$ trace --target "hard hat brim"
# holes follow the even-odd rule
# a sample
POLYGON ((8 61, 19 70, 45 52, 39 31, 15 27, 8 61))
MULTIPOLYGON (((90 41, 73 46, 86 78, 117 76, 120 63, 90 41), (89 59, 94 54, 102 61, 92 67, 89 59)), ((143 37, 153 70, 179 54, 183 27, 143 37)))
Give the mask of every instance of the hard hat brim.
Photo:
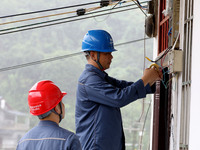
POLYGON ((90 49, 82 49, 82 52, 91 51, 104 52, 114 52, 118 50, 114 49, 110 50, 111 49, 106 50, 102 50, 96 49, 98 50, 90 49))

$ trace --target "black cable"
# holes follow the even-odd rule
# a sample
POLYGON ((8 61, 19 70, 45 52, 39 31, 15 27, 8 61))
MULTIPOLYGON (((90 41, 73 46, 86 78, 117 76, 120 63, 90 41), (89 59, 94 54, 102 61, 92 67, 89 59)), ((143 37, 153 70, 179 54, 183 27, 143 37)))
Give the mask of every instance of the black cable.
POLYGON ((145 8, 147 7, 143 7, 139 1, 137 0, 136 1, 141 8, 145 8))
MULTIPOLYGON (((59 56, 51 58, 41 60, 27 63, 22 64, 18 65, 11 66, 9 67, 2 68, 1 67, 0 72, 12 70, 21 68, 30 66, 44 63, 49 62, 50 62, 66 58, 69 58, 83 53, 81 52, 76 52, 78 53, 66 54, 68 55, 59 56)), ((123 44, 128 44, 140 41, 143 39, 138 39, 140 40, 136 40, 127 42, 121 43, 115 45, 113 45, 117 47, 118 46, 125 45, 123 44)), ((148 39, 150 39, 149 37, 148 39)))
POLYGON ((34 11, 23 13, 16 14, 4 16, 1 16, 0 19, 5 18, 7 18, 12 17, 25 15, 32 14, 45 12, 57 10, 70 8, 75 7, 84 6, 85 5, 89 5, 94 4, 102 2, 100 1, 96 2, 93 2, 82 4, 75 5, 62 7, 50 9, 42 10, 38 11, 34 11))
POLYGON ((56 57, 51 58, 37 61, 32 62, 28 63, 26 63, 22 64, 9 67, 3 68, 0 69, 0 72, 11 70, 25 67, 34 65, 39 64, 40 64, 53 61, 62 59, 67 58, 81 54, 81 52, 77 52, 77 53, 70 54, 56 57))
POLYGON ((150 61, 154 63, 156 63, 161 59, 171 50, 172 46, 169 47, 165 50, 163 51, 165 51, 160 57, 155 60, 151 60, 147 59, 150 61))
POLYGON ((115 46, 119 46, 132 43, 135 42, 137 42, 150 39, 152 38, 141 38, 143 39, 138 39, 136 40, 123 43, 116 44, 115 46))
POLYGON ((147 17, 147 15, 140 6, 137 0, 136 1, 136 2, 132 0, 140 9, 145 16, 147 17))
POLYGON ((162 55, 157 59, 154 61, 151 62, 156 62, 163 58, 171 49, 173 47, 171 46, 167 48, 163 54, 164 55, 162 55))
MULTIPOLYGON (((60 21, 68 19, 73 19, 74 18, 81 17, 76 15, 74 16, 67 17, 51 20, 42 22, 30 24, 26 25, 20 26, 9 28, 4 29, 0 30, 0 32, 6 31, 13 30, 17 29, 22 28, 33 26, 47 23, 60 21)), ((111 10, 111 9, 107 10, 103 10, 90 13, 85 14, 85 15, 96 14, 94 13, 99 13, 111 10)), ((129 5, 128 5, 115 8, 116 9, 125 8, 126 7, 133 6, 133 4, 129 5)))
MULTIPOLYGON (((77 21, 91 18, 96 17, 107 15, 115 13, 117 13, 130 10, 136 9, 139 7, 134 7, 136 8, 132 8, 118 11, 106 13, 93 16, 91 16, 83 18, 76 19, 65 21, 60 22, 56 23, 55 23, 44 25, 34 27, 22 29, 21 30, 17 30, 8 32, 0 33, 0 35, 8 34, 18 32, 29 30, 40 28, 50 26, 61 24, 66 23, 77 21)), ((92 13, 88 13, 88 15, 90 14, 94 14, 92 13)), ((116 9, 115 7, 114 9, 116 9)), ((95 11, 94 13, 96 13, 95 11)))
POLYGON ((111 8, 113 9, 122 1, 120 0, 111 8))

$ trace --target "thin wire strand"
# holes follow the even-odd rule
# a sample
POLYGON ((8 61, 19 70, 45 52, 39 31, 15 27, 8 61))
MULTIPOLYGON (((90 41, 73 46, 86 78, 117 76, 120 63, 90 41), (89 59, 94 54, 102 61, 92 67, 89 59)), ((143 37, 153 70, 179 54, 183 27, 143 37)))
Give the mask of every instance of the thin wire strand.
POLYGON ((139 7, 137 8, 141 8, 140 9, 145 16, 147 17, 147 15, 144 11, 139 5, 136 1, 135 3, 136 0, 131 0, 139 7))
MULTIPOLYGON (((6 29, 0 30, 0 32, 2 32, 4 33, 0 33, 0 35, 8 34, 18 32, 29 30, 40 28, 50 26, 61 24, 66 23, 77 21, 91 18, 94 16, 89 16, 90 17, 87 17, 75 19, 64 21, 62 21, 57 23, 53 23, 45 25, 38 26, 29 28, 25 28, 25 27, 34 26, 37 24, 43 24, 49 22, 51 22, 56 21, 54 20, 53 20, 45 22, 33 24, 26 25, 12 28, 8 28, 6 29), (24 28, 26 29, 22 29, 8 32, 3 32, 4 31, 12 30, 16 29, 20 29, 18 28, 24 28)), ((136 9, 138 8, 136 7, 134 8, 126 9, 113 12, 101 14, 95 16, 96 17, 97 17, 110 14, 122 12, 131 10, 136 9)), ((57 21, 62 19, 57 19, 55 20, 57 21)), ((85 14, 88 15, 93 13, 87 13, 89 14, 85 14)), ((69 19, 69 17, 65 18, 65 19, 69 19)), ((72 16, 75 17, 79 17, 77 16, 72 16)), ((64 20, 64 18, 62 18, 63 20, 64 20)), ((115 7, 114 9, 116 9, 115 7)), ((97 13, 96 11, 95 13, 97 13)))
POLYGON ((15 23, 27 21, 39 19, 44 18, 56 16, 68 14, 77 12, 75 11, 69 11, 71 12, 66 12, 55 14, 48 15, 36 17, 25 19, 13 21, 8 22, 0 23, 0 25, 5 25, 15 23))
POLYGON ((28 63, 26 63, 18 65, 10 66, 12 67, 1 68, 0 71, 1 72, 10 70, 17 69, 30 66, 44 63, 49 62, 50 62, 62 59, 71 57, 81 54, 81 52, 77 52, 79 53, 75 53, 61 56, 50 58, 41 60, 28 63))
MULTIPOLYGON (((135 42, 143 41, 144 39, 144 38, 140 39, 139 39, 127 42, 123 43, 119 44, 121 43, 115 45, 115 46, 119 46, 132 43, 135 42)), ((152 38, 145 38, 146 41, 147 40, 152 38)))
MULTIPOLYGON (((144 40, 143 41, 144 41, 144 51, 143 51, 144 57, 143 57, 143 72, 145 70, 146 67, 145 67, 146 61, 145 60, 147 60, 145 59, 146 58, 146 36, 145 36, 146 35, 145 32, 144 32, 144 40)), ((142 111, 139 120, 138 121, 141 122, 141 119, 142 119, 144 113, 144 98, 142 99, 142 111)), ((146 20, 146 17, 145 17, 146 20)), ((145 31, 145 30, 144 31, 145 31)))
MULTIPOLYGON (((144 60, 143 65, 143 72, 145 70, 145 66, 146 60, 145 62, 146 58, 145 60, 146 56, 146 39, 145 41, 146 35, 145 37, 146 33, 145 35, 145 28, 144 30, 144 53, 143 62, 144 60)), ((141 115, 139 121, 140 122, 144 114, 144 110, 145 106, 144 101, 145 100, 143 97, 142 102, 142 110, 141 115)), ((143 135, 140 137, 140 144, 139 145, 141 150, 142 146, 142 137, 143 135)), ((146 17, 143 18, 146 19, 146 17)), ((143 131, 141 132, 143 133, 143 131)))
MULTIPOLYGON (((98 21, 95 17, 94 15, 93 17, 96 22, 101 22, 107 20, 105 19, 109 19, 108 18, 110 15, 110 14, 106 16, 106 18, 102 19, 104 20, 98 21)), ((115 4, 114 5, 110 10, 111 13, 112 10, 113 9, 122 1, 120 0, 119 1, 119 2, 115 4)), ((113 5, 112 3, 110 6, 113 5)), ((127 0, 127 2, 128 2, 128 1, 127 0)), ((130 1, 129 0, 129 2, 130 2, 130 1)))
POLYGON ((145 57, 148 61, 156 63, 165 56, 168 52, 172 50, 172 46, 169 47, 165 50, 163 51, 165 51, 160 57, 155 60, 151 60, 150 58, 146 57, 145 57))
MULTIPOLYGON (((0 25, 5 25, 15 23, 27 21, 39 19, 43 18, 52 17, 54 16, 55 18, 55 16, 64 15, 72 13, 76 13, 76 11, 70 11, 66 12, 54 14, 42 16, 30 18, 18 20, 8 22, 0 23, 0 25)), ((99 7, 94 7, 85 9, 86 11, 87 12, 88 12, 102 8, 103 7, 97 6, 99 7)), ((115 5, 112 9, 118 4, 121 2, 119 1, 120 2, 115 3, 117 2, 111 3, 107 6, 109 6, 115 5)), ((126 1, 126 3, 128 2, 132 2, 130 1, 126 1)))
POLYGON ((62 7, 50 9, 42 10, 38 11, 34 11, 23 13, 16 14, 4 16, 1 16, 0 19, 4 18, 8 18, 13 17, 26 15, 39 13, 53 11, 57 10, 70 8, 75 7, 83 6, 88 5, 99 3, 102 1, 97 1, 99 2, 93 2, 82 4, 75 5, 62 7))
POLYGON ((138 0, 135 0, 142 9, 146 10, 148 8, 143 6, 142 6, 138 0))
MULTIPOLYGON (((76 15, 74 16, 66 17, 57 19, 49 20, 50 21, 45 21, 37 23, 30 24, 21 26, 14 27, 0 30, 0 32, 11 30, 22 28, 33 26, 47 23, 60 21, 68 19, 73 19, 74 18, 81 17, 76 15)), ((109 10, 100 10, 102 11, 98 11, 90 13, 85 14, 84 16, 92 14, 100 13, 108 11, 109 10)), ((127 7, 133 6, 135 5, 130 4, 132 5, 127 5, 116 8, 114 9, 119 9, 127 7)))
MULTIPOLYGON (((54 14, 42 16, 30 18, 24 19, 13 21, 8 22, 0 23, 0 25, 3 25, 15 23, 27 21, 39 19, 50 17, 56 17, 54 16, 64 15, 72 13, 76 13, 76 11, 68 11, 70 12, 66 12, 54 14)), ((100 7, 101 9, 100 5, 99 7, 94 7, 86 9, 86 12, 88 12, 99 9, 100 7)))
POLYGON ((147 110, 145 117, 143 126, 142 131, 142 135, 140 140, 140 144, 139 144, 140 146, 140 150, 143 150, 141 148, 143 147, 141 146, 143 142, 143 137, 144 129, 146 124, 147 118, 149 111, 152 101, 151 100, 147 110))
MULTIPOLYGON (((15 69, 17 69, 30 66, 40 64, 54 61, 58 60, 72 57, 76 56, 80 54, 82 54, 82 52, 76 52, 78 53, 74 53, 61 56, 54 57, 50 58, 37 61, 26 63, 18 65, 11 66, 9 67, 2 68, 1 67, 0 72, 7 71, 15 69)), ((123 45, 137 42, 141 41, 141 39, 137 40, 127 42, 121 43, 114 45, 115 47, 123 45)))
MULTIPOLYGON (((0 25, 4 25, 7 24, 20 22, 33 20, 35 19, 39 19, 49 17, 61 15, 72 13, 74 13, 77 11, 70 11, 72 12, 67 12, 55 14, 43 16, 31 18, 19 20, 8 22, 0 23, 0 25)), ((10 30, 21 28, 25 27, 30 26, 41 24, 46 23, 57 21, 63 20, 71 18, 78 17, 77 15, 75 16, 67 17, 53 20, 47 21, 36 23, 31 24, 22 26, 14 27, 0 30, 0 32, 10 30)), ((94 8, 90 8, 86 9, 86 12, 88 12, 99 9, 101 7, 92 7, 94 8)), ((132 5, 127 5, 119 7, 116 9, 121 8, 127 7, 132 6, 134 6, 132 5)), ((94 12, 96 13, 103 12, 101 11, 97 11, 99 12, 94 12)), ((127 2, 131 2, 132 0, 128 1, 126 1, 126 4, 127 2)), ((111 9, 112 10, 118 3, 111 9)), ((113 3, 109 5, 114 5, 113 3)), ((102 10, 105 11, 109 11, 107 10, 102 10)), ((125 1, 123 2, 124 3, 125 3, 125 1)), ((144 1, 143 3, 145 3, 144 1)), ((135 5, 137 4, 133 4, 135 5)), ((91 14, 90 12, 89 14, 91 14)), ((85 15, 87 15, 86 13, 85 15)))

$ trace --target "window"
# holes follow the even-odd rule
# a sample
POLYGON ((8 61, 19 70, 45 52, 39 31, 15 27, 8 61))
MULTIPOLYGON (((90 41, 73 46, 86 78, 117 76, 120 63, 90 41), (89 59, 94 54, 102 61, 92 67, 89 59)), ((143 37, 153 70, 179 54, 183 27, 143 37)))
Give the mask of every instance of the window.
POLYGON ((182 12, 184 24, 183 29, 183 37, 182 35, 183 44, 181 45, 183 49, 184 54, 184 58, 182 80, 182 88, 181 109, 180 136, 180 150, 188 150, 189 134, 190 109, 191 93, 191 65, 192 45, 192 38, 193 32, 192 34, 193 22, 193 0, 183 0, 182 3, 183 8, 183 12, 182 12))

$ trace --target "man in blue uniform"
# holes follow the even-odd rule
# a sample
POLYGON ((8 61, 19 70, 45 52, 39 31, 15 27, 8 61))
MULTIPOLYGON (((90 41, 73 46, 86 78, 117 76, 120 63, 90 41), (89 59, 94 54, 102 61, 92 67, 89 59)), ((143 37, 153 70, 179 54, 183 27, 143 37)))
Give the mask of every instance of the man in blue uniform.
POLYGON ((81 150, 81 146, 78 137, 73 133, 63 128, 59 127, 59 124, 64 117, 65 115, 65 107, 62 101, 63 96, 67 95, 66 94, 65 92, 61 92, 59 88, 51 81, 48 80, 44 80, 37 83, 29 90, 28 98, 28 102, 30 110, 30 113, 39 117, 40 121, 38 125, 26 133, 20 140, 17 147, 17 150, 81 150))
POLYGON ((111 77, 104 71, 110 67, 111 61, 113 57, 111 53, 115 51, 112 38, 109 33, 103 30, 90 30, 84 37, 82 44, 82 51, 85 52, 88 63, 85 68, 79 79, 78 84, 77 90, 76 113, 75 115, 76 119, 76 132, 79 137, 80 142, 84 150, 125 150, 125 141, 122 123, 122 119, 121 115, 120 108, 140 98, 144 98, 149 93, 155 92, 155 85, 154 88, 151 87, 156 81, 160 79, 161 74, 153 68, 149 68, 145 70, 142 78, 134 83, 116 79, 111 77))

